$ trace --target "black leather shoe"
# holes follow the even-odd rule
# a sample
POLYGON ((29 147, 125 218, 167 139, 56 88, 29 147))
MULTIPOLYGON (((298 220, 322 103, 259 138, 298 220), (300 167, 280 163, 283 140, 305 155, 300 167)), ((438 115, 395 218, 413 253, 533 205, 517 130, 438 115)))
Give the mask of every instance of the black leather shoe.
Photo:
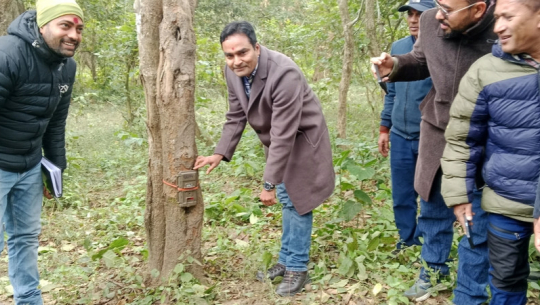
POLYGON ((266 273, 262 271, 257 271, 256 278, 260 281, 264 281, 266 277, 272 281, 278 276, 283 276, 285 273, 286 267, 283 265, 278 263, 268 269, 266 273))
POLYGON ((300 272, 294 271, 286 271, 283 277, 282 282, 277 286, 276 293, 281 296, 292 296, 303 290, 305 285, 311 282, 307 271, 300 272))

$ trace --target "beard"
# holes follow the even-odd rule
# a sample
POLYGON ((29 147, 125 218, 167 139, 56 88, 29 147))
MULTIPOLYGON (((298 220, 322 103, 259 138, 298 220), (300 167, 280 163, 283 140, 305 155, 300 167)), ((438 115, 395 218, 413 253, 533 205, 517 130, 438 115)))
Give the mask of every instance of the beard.
POLYGON ((76 51, 79 45, 79 44, 76 40, 66 39, 61 39, 58 44, 55 48, 51 48, 55 53, 63 57, 72 57, 76 51), (65 42, 73 44, 74 44, 74 49, 72 50, 65 50, 63 44, 65 42))
POLYGON ((453 39, 458 37, 461 36, 462 32, 461 31, 451 30, 449 31, 451 32, 445 32, 444 36, 443 34, 444 39, 453 39))
POLYGON ((74 56, 75 52, 79 45, 80 41, 71 38, 66 35, 59 35, 54 33, 50 30, 49 25, 46 25, 43 32, 41 33, 44 40, 46 44, 51 51, 57 55, 61 57, 70 57, 74 56), (72 47, 68 46, 64 44, 67 43, 74 45, 72 47))
POLYGON ((442 20, 438 21, 448 27, 448 29, 444 31, 444 33, 443 37, 446 39, 452 39, 460 37, 460 36, 472 26, 472 24, 468 24, 464 26, 458 27, 453 28, 448 24, 443 21, 445 20, 442 20))

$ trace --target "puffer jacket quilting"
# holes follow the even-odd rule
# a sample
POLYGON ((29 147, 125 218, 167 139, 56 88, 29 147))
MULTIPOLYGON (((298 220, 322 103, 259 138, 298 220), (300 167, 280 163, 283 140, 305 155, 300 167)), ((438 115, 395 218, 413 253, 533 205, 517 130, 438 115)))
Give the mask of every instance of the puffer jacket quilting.
POLYGON ((41 161, 42 149, 46 157, 63 169, 66 167, 65 144, 65 127, 75 75, 76 65, 73 59, 61 57, 49 49, 39 32, 35 19, 35 11, 30 10, 21 15, 8 27, 8 35, 0 37, 0 169, 15 172, 23 172, 35 166, 41 161))
POLYGON ((486 184, 487 198, 483 198, 482 206, 486 211, 501 214, 521 220, 532 219, 532 209, 535 200, 540 170, 540 119, 539 70, 528 63, 522 58, 503 53, 499 45, 495 45, 491 54, 484 56, 473 65, 461 82, 459 92, 452 106, 450 113, 451 119, 445 134, 447 144, 441 161, 444 175, 442 189, 446 204, 451 206, 472 201, 476 173, 483 158, 482 175, 486 184))

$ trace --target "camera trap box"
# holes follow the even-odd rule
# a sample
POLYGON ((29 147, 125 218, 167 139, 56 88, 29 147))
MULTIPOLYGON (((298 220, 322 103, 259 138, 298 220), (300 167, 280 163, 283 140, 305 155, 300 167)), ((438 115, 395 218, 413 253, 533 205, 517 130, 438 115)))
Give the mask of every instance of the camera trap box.
POLYGON ((178 196, 178 200, 180 207, 190 207, 196 205, 197 201, 198 171, 194 170, 188 171, 183 171, 178 174, 177 183, 179 189, 178 196), (179 190, 184 189, 186 190, 179 190))

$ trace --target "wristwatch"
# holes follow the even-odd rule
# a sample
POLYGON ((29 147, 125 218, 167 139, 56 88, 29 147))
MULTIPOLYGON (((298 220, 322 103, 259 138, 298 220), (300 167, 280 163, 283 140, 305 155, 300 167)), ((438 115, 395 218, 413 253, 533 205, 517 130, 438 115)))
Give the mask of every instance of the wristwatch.
POLYGON ((264 190, 269 191, 273 190, 275 189, 275 185, 267 181, 265 182, 264 182, 263 186, 264 190))

